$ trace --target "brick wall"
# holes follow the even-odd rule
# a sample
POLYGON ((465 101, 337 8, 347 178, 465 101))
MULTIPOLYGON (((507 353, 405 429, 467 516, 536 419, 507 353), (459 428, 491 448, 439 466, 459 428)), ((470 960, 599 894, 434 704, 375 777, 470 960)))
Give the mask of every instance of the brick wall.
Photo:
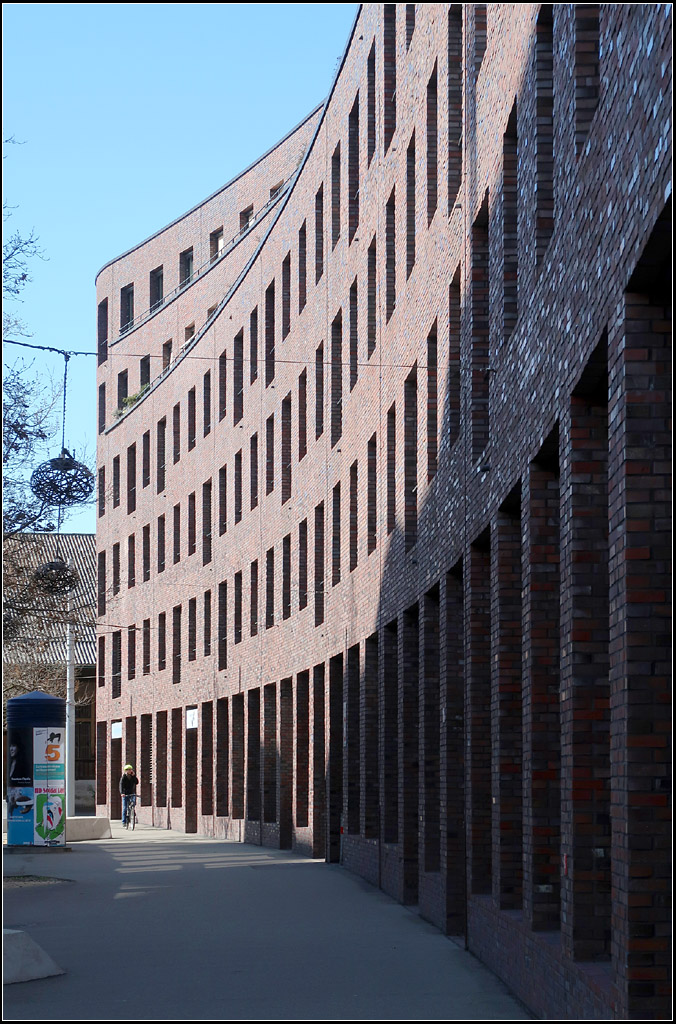
POLYGON ((347 865, 470 946, 538 1013, 549 1016, 651 1019, 668 1016, 669 433, 671 246, 670 162, 670 8, 666 5, 368 5, 363 4, 327 103, 233 182, 139 246, 106 265, 97 278, 100 395, 99 480, 130 495, 127 503, 99 494, 100 636, 99 734, 110 746, 98 755, 100 812, 116 810, 114 778, 122 750, 150 742, 152 779, 139 812, 142 821, 295 849, 347 865), (128 679, 126 643, 142 629, 150 639, 150 668, 128 679), (113 633, 121 633, 122 668, 111 678, 113 633), (130 400, 116 419, 120 374, 125 374, 130 400), (121 549, 119 591, 112 589, 113 545, 121 549), (134 321, 121 326, 134 284, 134 321), (191 250, 194 278, 180 283, 191 250), (167 558, 157 558, 162 528, 167 558))

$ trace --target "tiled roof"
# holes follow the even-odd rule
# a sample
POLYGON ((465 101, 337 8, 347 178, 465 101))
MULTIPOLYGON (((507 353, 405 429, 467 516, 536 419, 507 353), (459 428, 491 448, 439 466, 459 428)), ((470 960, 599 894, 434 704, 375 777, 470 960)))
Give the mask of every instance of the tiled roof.
POLYGON ((5 664, 33 662, 52 665, 66 662, 67 653, 66 638, 68 597, 43 594, 31 584, 33 574, 39 567, 60 557, 78 572, 80 583, 70 597, 74 630, 74 660, 77 665, 95 664, 96 539, 94 534, 69 534, 35 533, 18 535, 5 542, 3 551, 4 571, 3 601, 5 613, 16 618, 20 632, 16 642, 3 645, 3 660, 5 664))

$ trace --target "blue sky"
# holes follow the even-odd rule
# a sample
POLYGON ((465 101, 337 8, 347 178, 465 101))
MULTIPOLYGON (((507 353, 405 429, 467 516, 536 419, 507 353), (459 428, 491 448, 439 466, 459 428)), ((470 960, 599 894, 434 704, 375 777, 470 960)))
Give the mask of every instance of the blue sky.
MULTIPOLYGON (((4 146, 4 200, 15 209, 4 230, 37 231, 46 260, 31 263, 32 282, 25 287, 22 303, 6 307, 24 319, 33 335, 29 342, 75 351, 95 351, 95 275, 102 265, 177 217, 232 178, 274 144, 327 95, 358 9, 358 4, 10 4, 3 4, 3 139, 12 136, 24 144, 4 146)), ((70 360, 65 444, 78 455, 95 452, 95 358, 82 356, 70 360)), ((34 363, 30 371, 63 381, 63 357, 6 346, 5 365, 21 356, 34 363)), ((66 531, 95 531, 94 507, 68 518, 66 531)))

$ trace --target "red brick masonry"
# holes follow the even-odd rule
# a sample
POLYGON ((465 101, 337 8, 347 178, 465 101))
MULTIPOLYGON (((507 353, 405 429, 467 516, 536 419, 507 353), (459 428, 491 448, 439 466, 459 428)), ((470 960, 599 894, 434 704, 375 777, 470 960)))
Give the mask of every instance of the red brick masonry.
POLYGON ((98 812, 118 814, 120 765, 134 762, 141 778, 140 821, 294 849, 345 864, 469 945, 538 1014, 552 1018, 652 1019, 669 1018, 670 432, 671 326, 671 5, 363 4, 327 103, 221 191, 101 270, 97 278, 99 425, 98 812))

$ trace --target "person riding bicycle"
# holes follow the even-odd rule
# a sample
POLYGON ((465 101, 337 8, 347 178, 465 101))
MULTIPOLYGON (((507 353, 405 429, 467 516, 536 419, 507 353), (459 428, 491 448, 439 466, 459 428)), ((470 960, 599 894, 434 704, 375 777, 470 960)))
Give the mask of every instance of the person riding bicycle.
POLYGON ((131 804, 136 802, 136 788, 139 784, 139 780, 135 773, 132 765, 128 764, 124 766, 124 770, 119 783, 119 790, 122 797, 122 825, 126 824, 131 804))

